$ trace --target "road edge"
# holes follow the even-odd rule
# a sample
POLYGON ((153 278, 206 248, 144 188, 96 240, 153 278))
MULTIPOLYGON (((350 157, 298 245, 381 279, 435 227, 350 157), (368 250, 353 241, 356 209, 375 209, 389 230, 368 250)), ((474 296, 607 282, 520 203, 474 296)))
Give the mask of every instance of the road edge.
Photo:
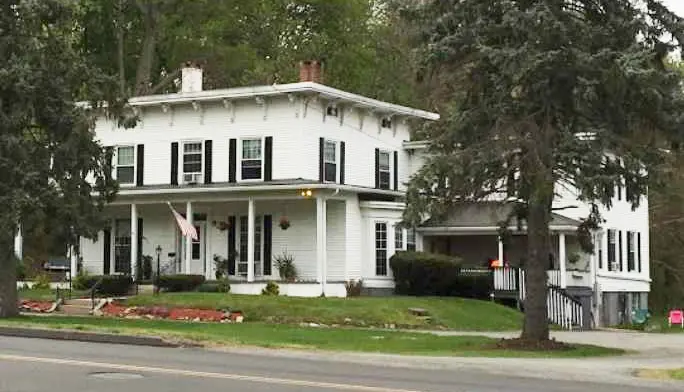
POLYGON ((165 340, 159 337, 110 334, 70 330, 29 328, 17 327, 0 326, 0 336, 44 339, 74 341, 115 344, 144 346, 161 347, 179 347, 179 344, 165 340))

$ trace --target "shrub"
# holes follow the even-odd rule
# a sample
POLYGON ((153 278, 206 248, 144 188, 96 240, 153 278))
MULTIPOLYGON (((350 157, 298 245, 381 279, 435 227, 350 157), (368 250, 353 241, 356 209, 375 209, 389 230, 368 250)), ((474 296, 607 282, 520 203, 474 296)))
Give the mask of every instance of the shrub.
POLYGON ((226 279, 219 279, 215 281, 207 281, 199 286, 197 287, 196 291, 201 292, 224 293, 230 292, 230 282, 226 279))
POLYGON ((493 291, 493 281, 494 283, 492 272, 489 272, 481 274, 471 274, 467 275, 461 274, 456 278, 455 291, 449 295, 451 295, 465 298, 480 299, 489 299, 490 295, 493 291))
POLYGON ((356 297, 361 295, 363 286, 363 281, 361 280, 350 280, 345 282, 345 285, 347 297, 356 297))
POLYGON ((425 296, 430 295, 443 296, 452 295, 457 292, 457 279, 459 275, 461 261, 460 258, 422 252, 401 251, 394 254, 390 259, 390 266, 394 275, 395 285, 395 293, 403 295, 425 296))
POLYGON ((19 281, 23 281, 26 277, 26 268, 25 264, 21 261, 18 261, 16 265, 16 279, 19 281))
POLYGON ((34 289, 49 289, 50 285, 51 279, 49 275, 45 273, 41 273, 34 278, 34 283, 32 287, 34 289))
POLYGON ((117 296, 127 294, 132 286, 133 280, 130 275, 89 275, 84 273, 78 275, 73 283, 74 289, 81 290, 91 290, 96 285, 98 281, 103 280, 96 289, 96 293, 102 295, 108 295, 117 296))
POLYGON ((269 281, 266 286, 262 291, 261 295, 274 296, 278 296, 279 294, 279 287, 275 282, 271 281, 269 281))
POLYGON ((284 251, 282 254, 274 257, 275 264, 279 271, 280 278, 288 282, 294 282, 297 277, 297 271, 296 267, 294 263, 294 256, 284 251))
POLYGON ((157 278, 157 285, 162 290, 170 292, 175 292, 192 291, 205 282, 205 278, 203 275, 181 274, 175 275, 163 275, 157 278))

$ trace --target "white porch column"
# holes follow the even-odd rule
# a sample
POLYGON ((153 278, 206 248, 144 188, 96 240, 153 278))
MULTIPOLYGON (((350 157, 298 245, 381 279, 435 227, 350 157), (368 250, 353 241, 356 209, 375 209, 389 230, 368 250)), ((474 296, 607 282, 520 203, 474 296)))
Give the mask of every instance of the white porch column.
POLYGON ((16 235, 14 241, 14 249, 15 255, 18 260, 23 260, 23 242, 22 227, 20 222, 18 226, 16 235))
POLYGON ((136 277, 137 278, 136 274, 138 259, 137 261, 138 253, 138 230, 137 223, 138 219, 137 206, 136 204, 131 204, 131 224, 130 231, 131 235, 130 258, 131 276, 133 276, 135 281, 136 277))
POLYGON ((70 273, 72 277, 72 278, 76 276, 77 276, 78 272, 77 270, 78 266, 78 260, 75 248, 74 246, 70 246, 69 245, 68 250, 70 261, 70 273))
POLYGON ((566 260, 566 251, 565 234, 560 232, 558 236, 559 242, 559 247, 558 251, 560 271, 559 270, 560 276, 560 286, 563 290, 567 287, 566 260))
POLYGON ((247 274, 247 282, 253 282, 255 273, 254 267, 254 263, 255 231, 255 212, 254 199, 250 197, 248 200, 248 237, 247 274))
POLYGON ((317 276, 321 284, 322 293, 325 293, 327 277, 327 259, 326 232, 327 230, 326 225, 327 221, 326 216, 327 213, 326 208, 326 199, 320 196, 316 198, 316 212, 317 222, 316 226, 317 230, 316 242, 317 246, 316 248, 317 264, 317 276))
POLYGON ((502 264, 504 261, 504 245, 501 236, 498 236, 498 259, 502 264))
MULTIPOLYGON (((185 243, 185 273, 187 274, 191 273, 192 249, 192 236, 186 236, 184 241, 185 243)), ((186 204, 186 219, 190 225, 193 225, 193 221, 192 202, 188 201, 186 204)))

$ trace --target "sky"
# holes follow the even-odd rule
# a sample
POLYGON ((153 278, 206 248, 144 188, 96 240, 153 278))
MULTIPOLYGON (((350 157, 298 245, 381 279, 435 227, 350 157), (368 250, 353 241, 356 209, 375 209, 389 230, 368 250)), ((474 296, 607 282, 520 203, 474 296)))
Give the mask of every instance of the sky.
POLYGON ((680 17, 684 17, 684 0, 662 0, 662 3, 666 5, 669 9, 679 15, 680 17))

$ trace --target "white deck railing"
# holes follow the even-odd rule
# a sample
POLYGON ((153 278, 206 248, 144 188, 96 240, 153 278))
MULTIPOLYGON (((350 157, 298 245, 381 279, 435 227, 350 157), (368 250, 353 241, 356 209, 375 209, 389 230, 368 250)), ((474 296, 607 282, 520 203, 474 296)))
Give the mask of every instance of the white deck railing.
POLYGON ((547 311, 549 321, 560 326, 565 329, 571 330, 576 328, 580 330, 583 326, 583 312, 581 303, 568 295, 560 289, 552 286, 548 288, 547 295, 547 311))

